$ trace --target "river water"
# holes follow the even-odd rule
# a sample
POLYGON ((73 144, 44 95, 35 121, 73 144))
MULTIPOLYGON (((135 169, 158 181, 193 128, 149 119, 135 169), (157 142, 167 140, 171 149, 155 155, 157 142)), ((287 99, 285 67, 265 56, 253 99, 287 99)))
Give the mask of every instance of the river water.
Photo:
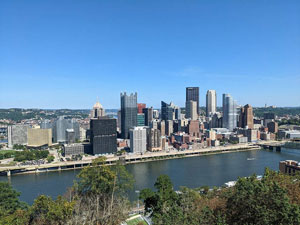
MULTIPOLYGON (((135 200, 137 196, 134 190, 140 190, 144 188, 153 188, 157 177, 162 174, 167 174, 171 179, 176 190, 181 186, 186 186, 192 188, 199 187, 204 185, 213 186, 220 186, 229 181, 235 180, 239 177, 251 176, 254 173, 258 175, 263 175, 265 167, 275 170, 279 169, 279 161, 290 159, 300 161, 300 149, 284 149, 280 152, 273 152, 266 150, 255 150, 242 152, 226 153, 202 156, 175 159, 160 161, 148 162, 126 165, 127 170, 134 176, 135 182, 134 189, 129 194, 130 200, 135 200)), ((15 189, 21 193, 20 199, 32 205, 33 200, 39 195, 43 194, 48 195, 54 198, 65 193, 68 187, 72 186, 73 182, 80 170, 72 170, 70 171, 52 172, 36 174, 32 174, 14 175, 9 178, 4 176, 0 177, 0 181, 9 181, 15 189)))

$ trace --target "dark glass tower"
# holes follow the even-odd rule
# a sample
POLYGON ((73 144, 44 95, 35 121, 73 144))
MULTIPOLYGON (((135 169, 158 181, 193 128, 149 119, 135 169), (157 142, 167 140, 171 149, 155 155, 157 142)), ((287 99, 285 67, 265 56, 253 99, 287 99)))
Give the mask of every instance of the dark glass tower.
POLYGON ((161 120, 165 120, 165 121, 169 120, 173 120, 173 114, 174 110, 173 109, 172 104, 167 104, 166 102, 162 101, 161 102, 161 120))
POLYGON ((192 101, 196 101, 197 103, 197 113, 199 116, 199 87, 186 87, 186 102, 192 101))
POLYGON ((150 108, 145 108, 144 107, 143 112, 145 116, 145 126, 150 126, 150 124, 153 119, 153 109, 152 107, 150 108))
POLYGON ((113 153, 117 152, 117 132, 116 127, 117 129, 116 119, 114 119, 107 117, 101 117, 97 119, 91 119, 90 125, 91 135, 92 154, 98 154, 113 153))
POLYGON ((138 112, 137 103, 137 93, 128 95, 127 95, 126 92, 122 93, 121 94, 121 137, 124 139, 129 139, 129 129, 131 129, 133 127, 137 126, 137 116, 138 112))

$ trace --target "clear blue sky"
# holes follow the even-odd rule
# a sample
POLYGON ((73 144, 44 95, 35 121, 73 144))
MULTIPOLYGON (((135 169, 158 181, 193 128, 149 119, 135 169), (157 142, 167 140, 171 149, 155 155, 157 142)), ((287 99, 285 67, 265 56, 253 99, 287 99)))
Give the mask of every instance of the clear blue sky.
POLYGON ((218 105, 221 105, 221 93, 230 93, 241 104, 249 103, 254 106, 272 105, 283 106, 300 106, 300 0, 167 0, 106 0, 1 0, 0 8, 0 108, 16 107, 55 108, 91 108, 98 96, 103 108, 120 108, 120 91, 138 91, 138 101, 146 103, 150 106, 159 107, 162 100, 184 106, 186 86, 200 86, 200 104, 205 105, 205 94, 208 89, 216 89, 218 96, 218 105))

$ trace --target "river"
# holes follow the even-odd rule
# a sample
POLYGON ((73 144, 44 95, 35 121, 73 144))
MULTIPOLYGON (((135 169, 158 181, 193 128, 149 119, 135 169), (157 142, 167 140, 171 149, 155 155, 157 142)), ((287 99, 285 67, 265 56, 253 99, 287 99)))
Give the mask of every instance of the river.
MULTIPOLYGON (((126 165, 127 170, 134 175, 135 182, 134 189, 130 192, 129 196, 131 200, 135 200, 137 196, 134 190, 140 190, 144 188, 152 188, 158 176, 162 174, 166 174, 170 176, 176 190, 181 186, 186 186, 192 188, 199 187, 204 185, 213 186, 220 186, 229 181, 235 180, 239 177, 249 176, 254 173, 258 175, 263 175, 265 167, 278 171, 279 161, 290 159, 300 161, 300 149, 284 149, 280 152, 273 152, 266 150, 257 150, 209 155, 174 159, 169 160, 148 162, 126 165)), ((50 172, 46 173, 15 175, 9 178, 4 176, 0 177, 0 181, 9 181, 16 190, 21 192, 20 199, 32 205, 33 200, 39 195, 43 194, 48 195, 54 198, 65 193, 68 187, 72 187, 73 181, 81 170, 71 170, 73 171, 50 172)))

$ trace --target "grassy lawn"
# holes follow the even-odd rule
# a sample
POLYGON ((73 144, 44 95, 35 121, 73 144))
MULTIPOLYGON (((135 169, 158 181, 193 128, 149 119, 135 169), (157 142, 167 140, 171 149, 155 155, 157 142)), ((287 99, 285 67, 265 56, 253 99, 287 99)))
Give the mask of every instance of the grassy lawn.
POLYGON ((0 150, 0 154, 4 154, 10 152, 11 153, 15 152, 15 150, 0 150))
POLYGON ((130 220, 126 221, 127 225, 136 225, 140 222, 142 222, 143 225, 147 225, 147 223, 140 217, 130 220))

